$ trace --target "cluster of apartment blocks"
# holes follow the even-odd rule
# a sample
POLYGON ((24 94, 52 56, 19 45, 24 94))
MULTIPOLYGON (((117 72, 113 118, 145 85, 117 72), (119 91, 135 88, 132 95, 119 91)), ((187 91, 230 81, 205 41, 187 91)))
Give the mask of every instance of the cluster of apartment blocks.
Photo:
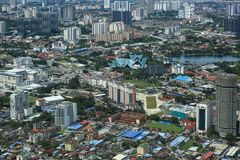
POLYGON ((99 77, 91 76, 85 78, 86 82, 93 86, 108 89, 108 98, 109 98, 116 103, 122 104, 125 105, 135 105, 136 103, 136 89, 135 85, 129 83, 125 83, 125 84, 119 81, 112 80, 112 81, 105 77, 99 77))

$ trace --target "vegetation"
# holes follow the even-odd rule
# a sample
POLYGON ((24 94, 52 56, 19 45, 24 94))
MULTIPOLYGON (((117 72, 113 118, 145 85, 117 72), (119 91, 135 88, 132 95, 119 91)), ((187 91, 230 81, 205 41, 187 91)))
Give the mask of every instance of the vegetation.
POLYGON ((183 150, 187 150, 193 146, 195 145, 193 144, 197 143, 195 141, 191 139, 192 140, 190 140, 181 147, 183 150))
POLYGON ((157 103, 156 96, 148 96, 147 98, 146 96, 147 108, 148 109, 156 109, 157 107, 157 103))
POLYGON ((161 131, 167 132, 178 133, 182 132, 182 128, 181 128, 174 124, 162 124, 155 122, 150 122, 152 123, 148 123, 147 126, 148 128, 153 129, 157 129, 161 131))
POLYGON ((131 83, 136 85, 136 88, 143 89, 145 89, 149 87, 155 87, 155 85, 151 83, 149 83, 139 80, 126 80, 123 82, 127 83, 131 83))
POLYGON ((80 87, 80 85, 79 76, 75 76, 74 78, 70 79, 68 84, 68 88, 72 89, 76 89, 80 87))

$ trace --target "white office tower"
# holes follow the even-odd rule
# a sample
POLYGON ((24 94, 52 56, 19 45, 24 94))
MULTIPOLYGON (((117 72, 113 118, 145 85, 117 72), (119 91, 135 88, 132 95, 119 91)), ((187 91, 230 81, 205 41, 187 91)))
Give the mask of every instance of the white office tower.
POLYGON ((139 21, 146 17, 146 13, 144 7, 138 7, 132 11, 133 20, 138 21, 139 21))
POLYGON ((104 0, 104 8, 106 9, 110 9, 111 5, 111 1, 109 0, 104 0))
POLYGON ((11 9, 15 8, 17 4, 17 0, 10 0, 10 7, 11 9))
POLYGON ((171 73, 176 74, 184 74, 184 66, 180 64, 173 64, 172 66, 171 73))
POLYGON ((26 5, 27 4, 27 0, 22 0, 22 5, 26 5))
POLYGON ((113 11, 130 11, 130 5, 129 1, 115 1, 111 4, 113 5, 111 6, 113 11))
POLYGON ((114 22, 110 24, 109 28, 109 32, 114 33, 122 33, 125 29, 125 27, 124 22, 114 22))
POLYGON ((4 21, 0 21, 0 34, 5 34, 6 32, 6 22, 4 21))
POLYGON ((196 129, 198 133, 203 134, 207 133, 208 129, 212 126, 212 108, 214 104, 214 102, 208 100, 204 100, 206 101, 203 101, 198 104, 197 103, 196 118, 196 129))
POLYGON ((92 26, 92 32, 94 35, 103 34, 107 34, 109 30, 109 23, 107 22, 97 22, 99 23, 94 23, 92 26))
POLYGON ((55 115, 55 125, 59 127, 64 128, 70 125, 76 121, 77 121, 77 105, 78 104, 67 101, 65 101, 61 103, 56 106, 55 115))
POLYGON ((18 91, 10 95, 10 116, 12 120, 14 120, 19 121, 23 119, 24 115, 24 109, 27 109, 29 104, 28 101, 28 92, 26 91, 18 91))
POLYGON ((181 5, 181 2, 178 0, 157 0, 159 1, 155 1, 154 4, 154 10, 161 11, 166 11, 179 10, 181 5))
POLYGON ((81 34, 81 29, 77 27, 70 27, 64 30, 64 41, 66 41, 66 42, 75 44, 79 42, 81 34))
POLYGON ((178 17, 182 19, 191 19, 194 15, 195 5, 194 4, 184 3, 181 9, 179 10, 178 17))
POLYGON ((232 16, 240 13, 240 2, 238 3, 232 3, 227 5, 226 8, 226 15, 228 16, 232 16))
POLYGON ((24 18, 30 19, 31 17, 32 19, 32 10, 30 9, 24 9, 24 18))

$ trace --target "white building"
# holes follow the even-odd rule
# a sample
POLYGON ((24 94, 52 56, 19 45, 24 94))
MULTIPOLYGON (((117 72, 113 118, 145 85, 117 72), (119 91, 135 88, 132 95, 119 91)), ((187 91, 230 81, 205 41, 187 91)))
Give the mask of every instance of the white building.
POLYGON ((115 1, 113 2, 111 7, 113 11, 130 11, 130 5, 129 1, 115 1))
POLYGON ((104 7, 105 9, 109 9, 111 6, 111 0, 104 0, 104 7))
POLYGON ((4 21, 0 21, 0 34, 5 34, 6 32, 6 22, 4 21))
POLYGON ((52 45, 52 50, 56 51, 65 52, 67 49, 67 45, 65 44, 61 41, 55 41, 57 42, 53 42, 52 45))
POLYGON ((122 104, 126 106, 129 105, 135 105, 136 103, 136 88, 134 84, 130 84, 130 83, 123 84, 116 82, 108 82, 108 97, 115 102, 119 104, 122 104))
POLYGON ((124 32, 125 28, 125 26, 124 22, 114 22, 110 24, 109 28, 109 32, 117 33, 121 33, 124 32))
POLYGON ((99 23, 94 23, 92 27, 92 32, 94 35, 103 34, 107 34, 109 31, 109 23, 107 22, 97 22, 99 23))
POLYGON ((13 61, 13 66, 18 67, 29 67, 33 66, 32 58, 30 57, 17 57, 19 58, 14 58, 13 61))
POLYGON ((179 10, 181 6, 181 2, 178 0, 157 0, 159 1, 155 1, 154 4, 154 10, 161 11, 168 11, 179 10))
POLYGON ((174 26, 166 27, 165 30, 165 34, 168 35, 173 35, 177 34, 180 35, 181 29, 179 25, 172 25, 174 26))
POLYGON ((63 128, 64 128, 70 125, 74 122, 77 121, 77 105, 78 104, 67 101, 65 101, 57 105, 55 112, 55 125, 60 127, 63 128))
POLYGON ((145 11, 144 7, 140 7, 136 8, 136 9, 132 11, 133 20, 139 21, 146 17, 147 15, 146 11, 145 11))
POLYGON ((28 101, 28 92, 24 91, 18 91, 10 95, 10 116, 12 120, 17 120, 17 121, 21 120, 24 116, 24 109, 27 109, 29 104, 28 101))
POLYGON ((64 30, 64 41, 67 41, 69 43, 74 43, 74 44, 78 42, 80 39, 81 33, 81 29, 77 27, 70 27, 64 30))
POLYGON ((171 69, 171 73, 174 74, 184 74, 184 66, 180 64, 173 64, 171 69))
POLYGON ((197 103, 196 118, 196 128, 197 132, 203 134, 207 132, 208 130, 212 125, 212 108, 214 103, 211 101, 204 101, 202 102, 198 104, 197 103))
POLYGON ((182 7, 179 11, 178 16, 178 18, 183 19, 191 19, 194 15, 195 5, 194 4, 184 3, 182 7))

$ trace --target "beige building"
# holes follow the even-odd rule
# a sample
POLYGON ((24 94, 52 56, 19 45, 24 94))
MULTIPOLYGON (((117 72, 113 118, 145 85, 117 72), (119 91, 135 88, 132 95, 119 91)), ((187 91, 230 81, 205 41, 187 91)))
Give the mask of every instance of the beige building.
POLYGON ((95 40, 96 42, 100 41, 111 42, 119 42, 126 41, 130 40, 134 38, 134 36, 133 32, 125 31, 127 32, 119 33, 115 33, 101 34, 93 35, 95 36, 95 40))
POLYGON ((108 82, 108 94, 110 99, 117 103, 125 105, 135 105, 136 103, 136 88, 134 84, 126 83, 127 84, 122 84, 119 82, 108 82))
POLYGON ((147 144, 143 143, 145 144, 140 144, 137 148, 137 154, 142 155, 143 155, 149 152, 149 148, 148 144, 147 144))

